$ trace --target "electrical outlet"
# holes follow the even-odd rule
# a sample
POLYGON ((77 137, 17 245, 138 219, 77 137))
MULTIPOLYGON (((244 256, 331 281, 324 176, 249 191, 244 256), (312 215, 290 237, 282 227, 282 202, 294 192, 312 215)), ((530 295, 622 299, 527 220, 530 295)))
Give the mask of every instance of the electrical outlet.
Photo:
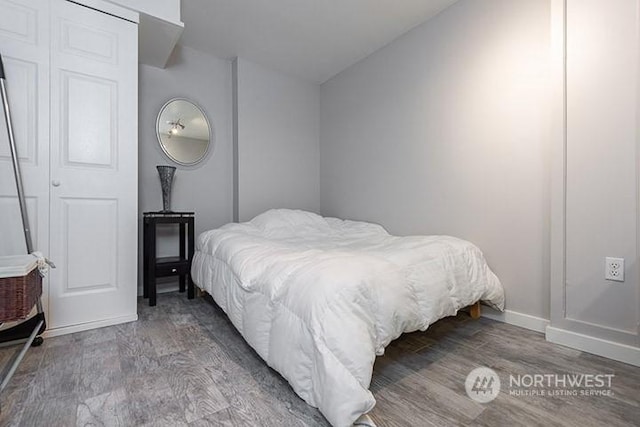
POLYGON ((624 259, 620 258, 606 257, 605 262, 605 280, 617 281, 624 282, 624 259))

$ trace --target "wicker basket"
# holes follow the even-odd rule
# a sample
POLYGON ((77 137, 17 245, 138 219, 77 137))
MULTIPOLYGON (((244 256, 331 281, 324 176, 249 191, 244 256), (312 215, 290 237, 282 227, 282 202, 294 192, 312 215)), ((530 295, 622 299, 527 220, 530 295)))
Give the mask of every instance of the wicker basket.
POLYGON ((25 319, 29 314, 35 305, 42 292, 42 279, 36 267, 27 274, 23 276, 0 278, 0 322, 5 322, 25 319))

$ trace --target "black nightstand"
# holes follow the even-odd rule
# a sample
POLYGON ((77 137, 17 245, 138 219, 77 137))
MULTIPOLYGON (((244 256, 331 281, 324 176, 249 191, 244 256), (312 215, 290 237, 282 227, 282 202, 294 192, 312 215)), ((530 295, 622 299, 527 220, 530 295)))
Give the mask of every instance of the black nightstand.
POLYGON ((149 306, 156 306, 156 277, 179 276, 179 292, 184 292, 186 283, 188 288, 187 294, 189 299, 194 299, 194 285, 191 279, 190 272, 191 264, 194 252, 194 212, 144 212, 143 217, 144 228, 143 235, 144 244, 143 255, 143 298, 149 298, 149 306), (156 224, 179 224, 179 256, 156 258, 156 224))

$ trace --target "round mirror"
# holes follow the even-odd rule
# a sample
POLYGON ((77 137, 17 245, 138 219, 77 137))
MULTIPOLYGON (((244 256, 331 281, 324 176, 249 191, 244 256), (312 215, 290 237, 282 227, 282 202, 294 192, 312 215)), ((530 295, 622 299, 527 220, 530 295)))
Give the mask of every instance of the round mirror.
POLYGON ((201 161, 207 154, 211 141, 211 129, 207 118, 202 109, 190 101, 182 98, 177 98, 169 101, 161 108, 157 119, 156 128, 158 140, 163 151, 172 161, 182 165, 193 165, 201 161))

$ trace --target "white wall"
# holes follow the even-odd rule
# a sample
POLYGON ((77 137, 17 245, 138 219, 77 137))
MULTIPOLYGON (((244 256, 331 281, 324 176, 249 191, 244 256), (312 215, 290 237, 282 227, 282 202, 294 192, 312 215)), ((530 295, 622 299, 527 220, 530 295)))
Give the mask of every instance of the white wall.
MULTIPOLYGON (((621 0, 614 2, 603 2, 596 0, 566 0, 566 103, 558 114, 566 113, 566 122, 561 126, 558 144, 564 144, 565 164, 554 170, 554 190, 562 197, 554 200, 554 224, 565 224, 565 228, 554 226, 554 252, 564 259, 565 277, 561 269, 554 269, 553 284, 552 327, 549 332, 554 340, 640 365, 640 296, 638 262, 639 178, 640 174, 639 154, 638 59, 640 21, 638 15, 639 0, 621 0), (606 256, 625 258, 625 282, 615 282, 604 280, 606 256), (586 340, 585 335, 597 340, 586 340)), ((562 21, 557 25, 562 32, 562 21)), ((561 3, 557 13, 562 14, 561 3)))
POLYGON ((237 220, 246 221, 271 208, 295 208, 319 212, 319 86, 263 67, 238 57, 234 65, 234 108, 236 133, 235 137, 237 185, 236 201, 237 207, 237 220))
POLYGON ((611 309, 626 306, 625 301, 637 301, 638 281, 637 248, 637 158, 638 100, 638 21, 636 0, 617 0, 614 5, 595 0, 569 0, 567 15, 568 58, 567 69, 568 112, 567 133, 567 317, 629 332, 636 336, 639 321, 637 304, 629 305, 627 310, 611 309), (626 282, 618 283, 604 280, 604 256, 627 258, 626 282))
POLYGON ((379 222, 396 234, 449 234, 470 240, 479 246, 506 288, 508 310, 549 319, 549 119, 546 101, 546 85, 549 49, 549 2, 538 0, 463 0, 321 86, 321 208, 323 214, 379 222))
MULTIPOLYGON (((178 46, 167 68, 162 69, 140 64, 139 113, 139 212, 162 210, 162 194, 156 165, 172 165, 177 167, 173 187, 172 210, 195 211, 196 235, 206 230, 218 227, 232 220, 232 178, 233 174, 231 120, 231 63, 191 49, 178 46), (203 161, 193 167, 185 167, 173 163, 164 155, 157 141, 155 127, 157 115, 164 103, 173 97, 182 97, 190 99, 200 106, 206 114, 213 129, 214 146, 203 161)), ((175 232, 166 230, 159 235, 158 252, 160 256, 176 255, 178 250, 175 232)), ((140 260, 139 277, 142 277, 142 264, 140 260)))

